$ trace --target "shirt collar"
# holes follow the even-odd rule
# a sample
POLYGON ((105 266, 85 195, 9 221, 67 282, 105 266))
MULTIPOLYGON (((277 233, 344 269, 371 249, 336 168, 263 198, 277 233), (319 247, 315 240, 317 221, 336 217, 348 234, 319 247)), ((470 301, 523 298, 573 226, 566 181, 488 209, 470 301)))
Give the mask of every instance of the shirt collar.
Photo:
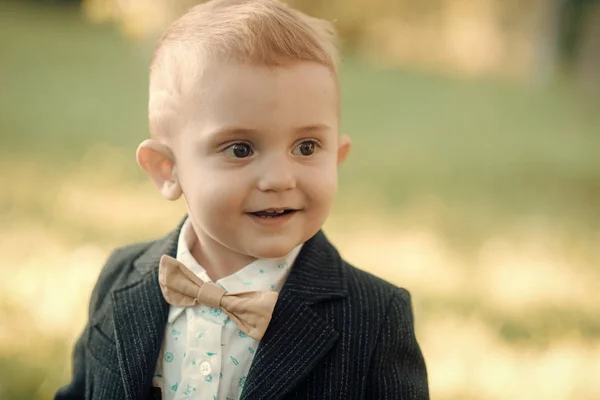
MULTIPOLYGON (((233 274, 219 279, 215 283, 229 292, 260 291, 272 290, 279 292, 283 286, 292 266, 302 247, 301 243, 286 255, 280 258, 258 259, 233 274)), ((212 282, 205 270, 196 260, 191 254, 190 249, 195 240, 195 234, 190 219, 187 218, 181 229, 178 240, 176 259, 184 264, 196 275, 205 282, 212 282)), ((171 306, 169 312, 168 321, 171 325, 185 309, 187 307, 179 306, 171 306)))

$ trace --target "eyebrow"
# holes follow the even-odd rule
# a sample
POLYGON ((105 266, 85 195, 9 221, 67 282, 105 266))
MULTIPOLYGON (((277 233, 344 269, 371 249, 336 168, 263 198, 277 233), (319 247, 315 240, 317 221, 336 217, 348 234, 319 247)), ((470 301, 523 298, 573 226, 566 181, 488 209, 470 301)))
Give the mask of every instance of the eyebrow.
POLYGON ((326 124, 322 123, 318 123, 318 124, 309 125, 307 126, 301 127, 295 130, 298 133, 309 133, 323 131, 327 131, 332 129, 332 127, 326 124))
MULTIPOLYGON (((259 132, 259 130, 246 128, 234 127, 225 127, 216 130, 212 132, 210 136, 216 139, 224 139, 233 137, 246 136, 256 136, 259 132)), ((306 134, 318 132, 327 131, 333 129, 328 124, 320 123, 299 127, 293 130, 296 134, 306 134)))

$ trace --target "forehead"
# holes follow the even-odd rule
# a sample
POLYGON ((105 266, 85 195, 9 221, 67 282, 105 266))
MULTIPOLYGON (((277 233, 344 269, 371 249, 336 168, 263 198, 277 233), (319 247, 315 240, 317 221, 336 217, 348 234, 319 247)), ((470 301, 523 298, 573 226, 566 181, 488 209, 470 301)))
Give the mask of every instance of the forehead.
POLYGON ((337 129, 339 97, 337 83, 330 70, 325 66, 312 62, 299 62, 288 65, 272 67, 240 63, 212 62, 201 75, 199 85, 201 92, 194 114, 206 124, 216 128, 233 125, 242 128, 246 127, 254 129, 287 129, 292 126, 300 126, 324 124, 337 129))

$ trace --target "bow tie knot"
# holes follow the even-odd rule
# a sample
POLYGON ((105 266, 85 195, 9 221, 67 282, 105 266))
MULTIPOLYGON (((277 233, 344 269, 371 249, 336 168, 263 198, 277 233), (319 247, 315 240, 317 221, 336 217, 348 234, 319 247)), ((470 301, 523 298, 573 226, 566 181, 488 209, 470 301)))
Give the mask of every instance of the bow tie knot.
POLYGON ((236 293, 229 293, 219 286, 203 281, 183 264, 170 256, 162 255, 159 266, 159 283, 165 299, 169 304, 177 306, 193 306, 197 304, 202 304, 215 308, 221 308, 231 320, 233 320, 240 329, 249 336, 257 340, 261 340, 268 326, 278 295, 275 291, 252 291, 236 293))
POLYGON ((219 308, 221 305, 221 301, 226 292, 223 288, 214 284, 204 283, 199 289, 197 295, 195 299, 197 303, 206 305, 215 308, 219 308))

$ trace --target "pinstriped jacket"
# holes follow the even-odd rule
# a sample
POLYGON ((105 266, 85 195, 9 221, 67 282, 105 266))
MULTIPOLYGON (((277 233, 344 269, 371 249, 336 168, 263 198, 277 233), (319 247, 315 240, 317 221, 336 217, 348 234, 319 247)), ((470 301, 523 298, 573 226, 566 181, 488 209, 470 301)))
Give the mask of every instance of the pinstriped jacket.
MULTIPOLYGON (((322 232, 318 232, 302 248, 281 291, 269 326, 258 347, 241 396, 243 400, 265 399, 381 399, 424 400, 429 398, 425 363, 414 333, 412 309, 409 293, 346 263, 322 232)), ((73 351, 73 374, 71 382, 56 393, 55 400, 80 399, 124 400, 150 399, 152 379, 164 335, 169 306, 162 295, 158 281, 158 261, 163 254, 175 255, 180 227, 165 237, 150 243, 132 245, 118 249, 113 253, 102 270, 91 297, 88 322, 73 351)))

